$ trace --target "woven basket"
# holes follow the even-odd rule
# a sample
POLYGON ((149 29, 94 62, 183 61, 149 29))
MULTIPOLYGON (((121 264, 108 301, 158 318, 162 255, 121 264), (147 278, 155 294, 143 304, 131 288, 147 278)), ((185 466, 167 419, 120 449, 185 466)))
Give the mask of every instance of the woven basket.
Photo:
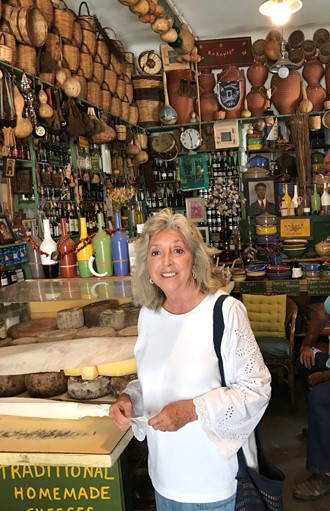
POLYGON ((11 5, 7 4, 2 4, 2 18, 8 22, 10 22, 10 18, 13 8, 11 5))
POLYGON ((139 125, 144 126, 155 126, 159 125, 159 120, 161 108, 163 107, 163 86, 162 77, 146 77, 134 76, 132 81, 134 92, 134 99, 139 111, 139 125))
POLYGON ((82 74, 86 79, 87 80, 91 80, 93 76, 93 63, 92 56, 88 53, 81 53, 80 51, 80 59, 79 70, 80 68, 82 74))
POLYGON ((90 30, 91 31, 95 32, 96 28, 96 20, 95 16, 91 15, 89 9, 87 2, 84 1, 80 3, 77 20, 79 23, 82 29, 90 30), (83 15, 82 12, 82 8, 86 6, 87 14, 88 15, 83 15))
POLYGON ((5 42, 5 36, 2 32, 0 35, 0 60, 7 63, 12 64, 13 64, 13 55, 12 48, 6 45, 5 42))
POLYGON ((16 52, 17 54, 16 45, 16 40, 14 35, 8 32, 2 31, 0 34, 2 34, 4 35, 4 39, 5 45, 11 48, 12 54, 11 61, 11 65, 15 66, 16 62, 16 52))
POLYGON ((70 70, 71 71, 75 73, 78 69, 80 64, 80 53, 78 48, 73 44, 67 44, 63 42, 62 51, 63 53, 63 57, 67 65, 67 66, 70 70))
POLYGON ((55 82, 55 72, 40 72, 39 74, 39 78, 45 82, 46 82, 50 84, 54 84, 55 82))
POLYGON ((116 92, 118 96, 121 100, 123 100, 125 95, 125 83, 123 79, 122 78, 118 78, 117 83, 116 92))
POLYGON ((133 100, 133 86, 131 82, 125 82, 125 96, 126 96, 129 103, 131 104, 133 100))
MULTIPOLYGON (((124 65, 120 62, 119 61, 113 53, 110 56, 110 63, 112 67, 117 74, 118 76, 122 76, 124 73, 123 74, 124 65)), ((126 66, 125 67, 126 69, 126 66)))
POLYGON ((46 21, 40 10, 38 8, 30 6, 28 7, 13 8, 10 17, 10 26, 18 42, 39 48, 45 44, 47 37, 48 29, 46 21))
POLYGON ((101 86, 104 80, 104 67, 102 63, 97 63, 99 62, 94 61, 93 66, 93 77, 97 83, 99 83, 101 86))
POLYGON ((96 54, 99 57, 100 61, 104 66, 106 68, 109 66, 110 62, 110 53, 108 48, 106 45, 105 41, 102 39, 97 39, 96 46, 96 54))
POLYGON ((16 66, 24 71, 33 75, 36 75, 36 49, 31 46, 23 44, 18 44, 16 50, 17 48, 16 59, 16 66))
POLYGON ((135 104, 131 104, 133 105, 130 105, 129 119, 129 123, 134 125, 138 124, 139 117, 139 113, 138 108, 135 104))
POLYGON ((107 84, 104 82, 103 82, 101 90, 101 107, 104 111, 109 112, 111 107, 112 97, 107 84))
POLYGON ((84 51, 88 52, 93 56, 95 55, 96 51, 96 44, 97 42, 95 33, 90 30, 84 29, 82 27, 82 45, 80 46, 84 47, 84 51))
POLYGON ((122 111, 121 101, 116 94, 112 97, 110 112, 113 116, 121 117, 122 111))
POLYGON ((86 99, 87 91, 87 82, 85 78, 78 72, 78 74, 73 74, 72 77, 79 81, 81 88, 81 90, 79 96, 82 99, 86 99))
POLYGON ((126 96, 123 98, 121 105, 122 110, 121 114, 121 118, 127 122, 129 122, 130 116, 130 104, 126 96))
POLYGON ((80 48, 82 44, 82 30, 80 24, 75 20, 73 25, 73 29, 72 38, 78 48, 80 48))
POLYGON ((75 15, 71 10, 58 8, 54 10, 54 21, 53 25, 57 30, 59 34, 62 38, 70 40, 73 32, 73 27, 75 19, 75 15))
POLYGON ((115 94, 117 86, 117 82, 118 78, 116 73, 113 69, 109 68, 104 70, 104 80, 107 84, 111 93, 114 94, 115 94))
POLYGON ((86 100, 90 103, 96 106, 100 107, 101 105, 101 92, 100 85, 96 82, 92 80, 88 81, 87 80, 87 85, 86 100))
POLYGON ((62 58, 62 44, 60 36, 56 33, 52 31, 48 32, 46 41, 45 45, 47 52, 50 56, 55 62, 59 62, 62 58))
POLYGON ((37 8, 39 8, 44 17, 47 24, 48 30, 52 27, 54 20, 54 8, 52 3, 51 0, 34 0, 34 3, 37 8))

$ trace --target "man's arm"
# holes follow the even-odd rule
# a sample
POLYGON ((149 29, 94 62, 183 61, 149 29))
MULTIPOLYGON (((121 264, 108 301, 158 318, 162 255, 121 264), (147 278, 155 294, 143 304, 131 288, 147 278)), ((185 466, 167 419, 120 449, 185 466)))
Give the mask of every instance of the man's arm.
POLYGON ((307 332, 303 340, 302 345, 300 349, 300 360, 308 369, 315 364, 315 357, 314 348, 318 338, 328 321, 330 321, 330 314, 327 312, 326 307, 328 300, 330 303, 329 296, 325 303, 321 304, 318 308, 314 313, 308 326, 307 332))

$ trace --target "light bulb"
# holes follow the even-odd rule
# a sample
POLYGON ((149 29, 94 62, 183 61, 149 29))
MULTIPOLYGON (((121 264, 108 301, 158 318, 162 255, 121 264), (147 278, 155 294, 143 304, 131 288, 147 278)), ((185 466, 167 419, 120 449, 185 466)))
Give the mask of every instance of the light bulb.
POLYGON ((286 3, 282 3, 274 4, 273 9, 271 16, 272 21, 277 25, 283 26, 289 19, 291 14, 286 3))
POLYGON ((278 73, 279 77, 283 79, 287 78, 289 75, 289 69, 285 66, 283 66, 279 68, 278 73))

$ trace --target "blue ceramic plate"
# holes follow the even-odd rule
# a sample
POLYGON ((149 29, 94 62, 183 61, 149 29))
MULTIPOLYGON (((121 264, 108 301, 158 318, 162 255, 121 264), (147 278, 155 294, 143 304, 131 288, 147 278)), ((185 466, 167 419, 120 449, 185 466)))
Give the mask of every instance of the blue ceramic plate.
POLYGON ((268 235, 256 235, 256 242, 261 244, 274 243, 278 240, 277 234, 270 234, 268 235))
POLYGON ((249 158, 248 162, 249 166, 250 167, 264 167, 268 168, 269 163, 269 159, 265 157, 261 156, 256 156, 249 158))
POLYGON ((255 265, 247 266, 246 271, 251 272, 255 272, 262 271, 266 270, 266 264, 259 264, 255 265))

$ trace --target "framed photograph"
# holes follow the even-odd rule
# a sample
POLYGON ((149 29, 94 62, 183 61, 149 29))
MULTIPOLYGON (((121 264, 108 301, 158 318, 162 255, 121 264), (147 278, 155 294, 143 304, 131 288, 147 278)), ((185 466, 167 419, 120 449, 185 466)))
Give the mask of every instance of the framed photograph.
POLYGON ((8 218, 5 214, 0 214, 0 242, 2 245, 7 244, 14 243, 15 241, 15 237, 13 232, 9 224, 8 218))
POLYGON ((186 216, 193 222, 197 223, 206 221, 206 213, 205 202, 203 198, 199 197, 196 197, 192 198, 187 198, 185 199, 186 207, 186 216))
POLYGON ((14 192, 18 194, 32 194, 32 175, 31 168, 18 168, 16 170, 14 184, 14 192))
POLYGON ((15 173, 16 160, 13 158, 8 158, 8 157, 4 159, 4 164, 5 176, 8 177, 14 177, 15 173))
POLYGON ((281 217, 279 220, 279 236, 284 239, 289 238, 294 238, 311 239, 312 235, 311 223, 311 219, 308 217, 303 218, 293 217, 281 217))
POLYGON ((210 245, 210 236, 209 227, 207 226, 199 226, 198 228, 202 235, 204 242, 208 245, 210 245))
POLYGON ((256 178, 246 179, 244 183, 246 202, 247 216, 253 218, 261 214, 266 213, 272 214, 278 216, 278 202, 276 190, 276 178, 273 176, 267 176, 262 178, 256 178))
POLYGON ((175 49, 168 45, 164 44, 163 44, 161 45, 160 46, 160 50, 162 61, 164 71, 179 70, 185 69, 189 69, 189 63, 180 63, 176 61, 176 58, 178 54, 175 50, 175 49))

